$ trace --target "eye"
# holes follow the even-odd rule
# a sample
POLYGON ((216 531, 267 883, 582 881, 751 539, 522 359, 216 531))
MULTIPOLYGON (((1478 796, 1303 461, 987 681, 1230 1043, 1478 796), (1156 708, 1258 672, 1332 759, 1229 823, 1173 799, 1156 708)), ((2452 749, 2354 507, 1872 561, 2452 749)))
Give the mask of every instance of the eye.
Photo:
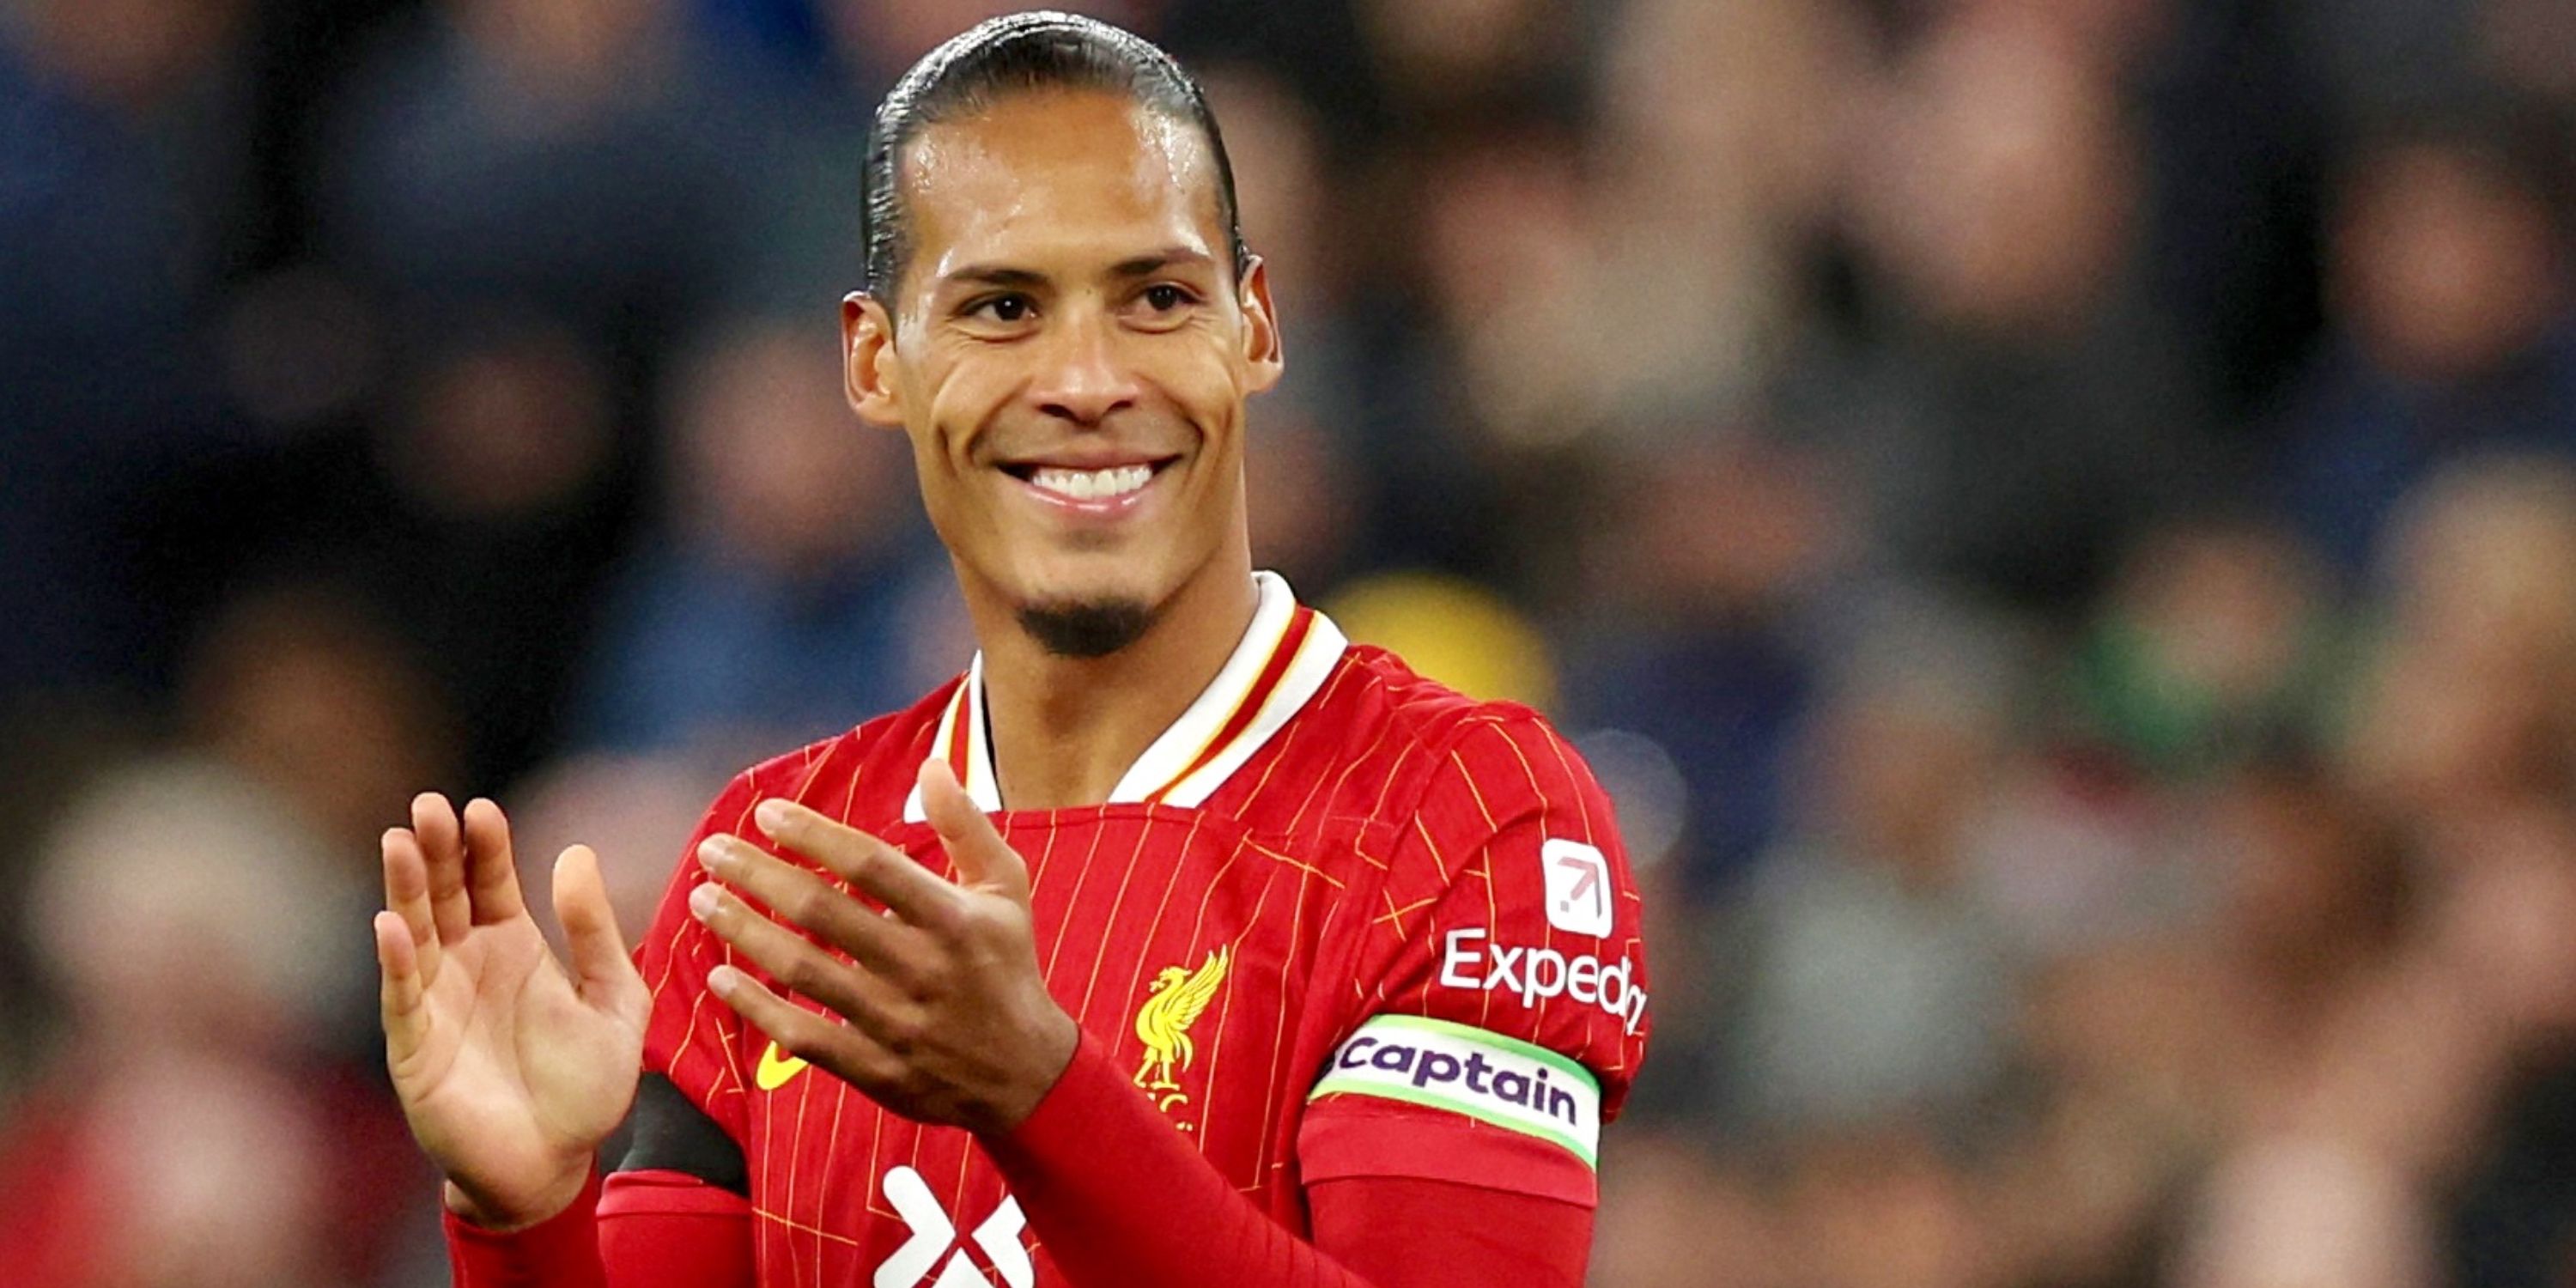
POLYGON ((1018 294, 1005 294, 990 297, 973 303, 966 311, 967 316, 1013 325, 1026 319, 1033 309, 1033 303, 1027 296, 1018 294))
POLYGON ((1166 281, 1147 285, 1131 297, 1124 310, 1128 325, 1143 330, 1157 332, 1174 331, 1187 324, 1193 315, 1194 307, 1203 297, 1186 284, 1166 281))

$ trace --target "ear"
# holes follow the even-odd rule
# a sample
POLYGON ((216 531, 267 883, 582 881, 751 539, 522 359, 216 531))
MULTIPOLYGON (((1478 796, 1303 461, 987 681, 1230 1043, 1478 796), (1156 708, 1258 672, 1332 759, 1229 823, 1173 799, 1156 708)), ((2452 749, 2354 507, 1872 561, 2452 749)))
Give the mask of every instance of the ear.
POLYGON ((1267 391, 1278 382, 1284 370, 1284 356, 1275 308, 1267 278, 1266 262, 1254 256, 1239 285, 1239 304, 1245 317, 1244 344, 1248 376, 1247 393, 1267 391))
POLYGON ((842 317, 845 395, 851 407, 864 420, 883 427, 899 428, 903 425, 900 374, 897 368, 892 320, 882 304, 861 292, 854 292, 843 298, 842 317))

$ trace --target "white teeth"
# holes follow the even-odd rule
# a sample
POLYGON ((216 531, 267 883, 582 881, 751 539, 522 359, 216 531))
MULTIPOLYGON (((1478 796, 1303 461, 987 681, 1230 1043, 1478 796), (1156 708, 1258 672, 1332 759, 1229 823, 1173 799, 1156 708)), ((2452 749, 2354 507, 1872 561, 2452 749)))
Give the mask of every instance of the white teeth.
POLYGON ((1151 481, 1154 472, 1150 466, 1133 465, 1101 470, 1074 470, 1051 467, 1038 467, 1030 478, 1035 486, 1079 500, 1088 500, 1115 497, 1136 491, 1151 481))

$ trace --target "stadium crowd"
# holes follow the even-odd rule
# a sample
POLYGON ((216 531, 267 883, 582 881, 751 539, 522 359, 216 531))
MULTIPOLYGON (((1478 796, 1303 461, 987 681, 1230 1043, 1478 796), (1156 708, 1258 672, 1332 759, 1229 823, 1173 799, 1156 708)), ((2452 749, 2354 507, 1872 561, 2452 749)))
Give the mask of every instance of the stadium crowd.
MULTIPOLYGON (((1549 711, 1611 787, 1655 917, 1656 1054, 1605 1154, 1596 1282, 1606 1288, 2563 1288, 2576 1279, 2576 30, 2564 0, 1130 0, 1082 7, 1161 38, 1202 74, 1228 133, 1250 244, 1273 265, 1291 376, 1254 411, 1255 552, 1346 626, 1462 688, 1549 711)), ((998 5, 981 0, 17 0, 0 13, 0 1191, 0 1281, 58 1288, 415 1288, 443 1282, 433 1188, 382 1083, 369 946, 377 835, 423 786, 497 796, 534 864, 579 838, 605 855, 629 931, 645 923, 697 810, 735 768, 913 699, 972 648, 897 437, 859 427, 841 399, 833 317, 857 277, 857 181, 868 109, 896 69, 998 5)))

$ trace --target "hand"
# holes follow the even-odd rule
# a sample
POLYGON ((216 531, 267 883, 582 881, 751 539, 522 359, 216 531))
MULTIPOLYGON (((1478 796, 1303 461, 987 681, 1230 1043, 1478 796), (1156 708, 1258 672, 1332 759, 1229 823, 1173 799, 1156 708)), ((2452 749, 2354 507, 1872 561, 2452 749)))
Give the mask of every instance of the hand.
POLYGON ((825 1005, 837 1020, 792 1005, 740 970, 723 965, 710 972, 709 987, 787 1053, 846 1080, 880 1104, 913 1119, 997 1135, 1024 1122, 1073 1058, 1080 1029, 1045 989, 1034 948, 1027 869, 942 764, 932 762, 919 777, 926 812, 961 881, 942 880, 890 845, 784 799, 761 801, 753 817, 767 837, 885 904, 882 915, 818 876, 730 835, 711 836, 699 849, 700 862, 719 883, 700 886, 689 900, 694 915, 787 990, 825 1005), (812 933, 824 948, 788 930, 781 921, 812 933), (743 902, 746 895, 771 911, 774 921, 743 902))
POLYGON ((625 1116, 638 1084, 649 995, 620 938, 592 850, 576 845, 563 852, 554 868, 553 899, 569 943, 571 971, 559 964, 522 899, 505 815, 488 799, 468 803, 461 820, 445 797, 425 793, 412 803, 413 827, 388 830, 382 841, 386 907, 374 919, 389 1070, 414 1136, 449 1179, 449 1207, 475 1224, 507 1229, 535 1224, 568 1208, 587 1183, 597 1148, 625 1116))

